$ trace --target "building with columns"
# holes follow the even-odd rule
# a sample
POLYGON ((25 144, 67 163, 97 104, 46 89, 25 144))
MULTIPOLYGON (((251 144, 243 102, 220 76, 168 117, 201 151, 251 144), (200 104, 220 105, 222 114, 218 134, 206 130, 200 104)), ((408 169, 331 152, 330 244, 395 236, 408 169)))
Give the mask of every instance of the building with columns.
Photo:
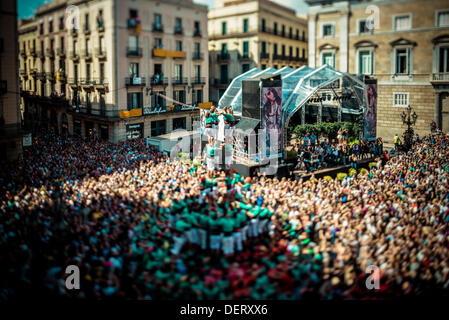
POLYGON ((401 115, 409 105, 418 115, 415 131, 421 135, 429 132, 432 119, 445 132, 449 132, 449 0, 432 1, 424 0, 378 0, 366 1, 344 0, 305 0, 309 6, 308 28, 309 32, 309 66, 316 67, 328 64, 343 72, 366 76, 377 81, 377 135, 391 142, 395 134, 402 134, 406 127, 402 121, 401 115))
POLYGON ((139 0, 135 1, 99 0, 55 0, 38 8, 34 18, 37 28, 37 53, 36 94, 23 94, 35 104, 39 121, 59 131, 84 136, 95 134, 99 138, 115 142, 135 137, 149 137, 169 133, 176 129, 192 130, 192 121, 199 119, 198 103, 208 102, 207 7, 196 4, 191 0, 139 0))
POLYGON ((218 0, 208 14, 209 52, 210 99, 216 104, 233 78, 253 68, 265 69, 271 67, 278 69, 287 66, 296 68, 307 64, 307 22, 306 17, 297 15, 295 11, 279 4, 268 0, 218 0))

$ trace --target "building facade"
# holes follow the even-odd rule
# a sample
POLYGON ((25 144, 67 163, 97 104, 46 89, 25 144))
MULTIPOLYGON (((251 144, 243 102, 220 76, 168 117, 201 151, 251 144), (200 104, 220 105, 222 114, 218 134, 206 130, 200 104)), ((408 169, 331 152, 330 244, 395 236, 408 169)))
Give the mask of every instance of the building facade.
POLYGON ((270 67, 281 68, 288 65, 294 68, 307 64, 307 20, 303 17, 296 15, 295 11, 268 0, 221 0, 215 2, 215 8, 210 10, 208 14, 209 50, 210 100, 216 104, 233 78, 255 67, 262 69, 270 67))
POLYGON ((52 105, 46 106, 48 123, 59 131, 84 136, 96 134, 99 138, 115 142, 137 137, 149 137, 168 133, 176 129, 192 130, 192 121, 199 119, 198 104, 208 100, 207 13, 207 7, 190 1, 172 0, 155 1, 151 0, 126 1, 106 0, 95 1, 77 0, 56 0, 37 9, 35 19, 38 29, 38 53, 42 52, 44 56, 38 64, 38 76, 45 73, 45 78, 38 77, 38 88, 39 96, 36 100, 40 103, 43 95, 52 105))
POLYGON ((307 0, 309 7, 309 66, 314 67, 328 64, 341 71, 361 75, 365 75, 377 80, 377 135, 390 143, 396 133, 401 135, 407 126, 403 124, 401 115, 409 105, 418 116, 414 131, 421 135, 429 132, 432 119, 445 132, 449 132, 449 0, 432 1, 424 0, 333 1, 315 0, 307 0))
POLYGON ((23 133, 21 123, 21 117, 19 105, 18 58, 18 45, 17 40, 18 36, 17 29, 17 4, 15 0, 0 1, 0 28, 1 32, 0 37, 0 161, 15 160, 22 154, 22 141, 23 133))

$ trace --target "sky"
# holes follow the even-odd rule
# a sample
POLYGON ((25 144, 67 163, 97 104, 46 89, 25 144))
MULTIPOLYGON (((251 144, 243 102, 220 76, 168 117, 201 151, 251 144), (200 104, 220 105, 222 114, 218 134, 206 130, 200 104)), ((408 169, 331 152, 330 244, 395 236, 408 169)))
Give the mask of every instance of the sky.
MULTIPOLYGON (((51 0, 17 0, 18 4, 18 15, 19 19, 31 17, 35 13, 36 8, 48 2, 51 2, 51 0)), ((307 13, 308 8, 304 1, 305 0, 271 0, 284 5, 293 9, 298 13, 307 13)), ((213 8, 214 0, 193 0, 195 2, 208 5, 209 8, 213 8)))

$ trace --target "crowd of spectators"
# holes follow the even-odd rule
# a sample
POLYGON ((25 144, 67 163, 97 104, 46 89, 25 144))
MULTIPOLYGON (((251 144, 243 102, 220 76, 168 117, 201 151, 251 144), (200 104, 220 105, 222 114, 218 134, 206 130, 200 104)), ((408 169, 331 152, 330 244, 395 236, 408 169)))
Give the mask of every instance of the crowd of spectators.
POLYGON ((449 286, 449 138, 443 134, 423 137, 409 152, 395 155, 383 165, 380 161, 365 174, 352 175, 341 180, 311 179, 307 181, 271 178, 264 176, 242 177, 232 171, 223 172, 206 170, 204 166, 178 162, 146 146, 141 139, 114 144, 71 137, 61 137, 48 133, 40 136, 25 152, 23 160, 5 166, 0 175, 0 299, 11 299, 30 294, 33 298, 49 295, 68 297, 148 299, 342 299, 386 298, 431 294, 447 294, 449 286), (64 269, 69 265, 80 266, 81 283, 80 290, 66 290, 64 269), (379 286, 371 289, 365 284, 370 280, 369 265, 379 272, 373 281, 379 280, 379 286))

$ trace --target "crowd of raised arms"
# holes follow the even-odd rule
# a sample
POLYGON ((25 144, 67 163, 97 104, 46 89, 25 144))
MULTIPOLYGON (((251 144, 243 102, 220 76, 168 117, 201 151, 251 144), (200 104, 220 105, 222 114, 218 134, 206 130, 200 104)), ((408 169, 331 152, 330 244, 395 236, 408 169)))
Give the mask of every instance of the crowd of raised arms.
POLYGON ((380 161, 365 174, 352 175, 341 180, 312 179, 304 181, 263 177, 243 177, 232 171, 215 171, 170 159, 148 147, 139 139, 113 144, 45 133, 39 136, 31 147, 25 148, 23 160, 4 166, 0 176, 0 299, 11 299, 26 295, 101 298, 160 299, 297 299, 303 298, 338 299, 386 298, 406 295, 446 294, 449 290, 449 140, 447 135, 439 134, 423 137, 409 152, 395 155, 384 164, 380 161), (80 290, 66 290, 65 270, 68 265, 80 266, 80 290), (370 264, 380 269, 379 288, 370 289, 366 284, 370 264))

